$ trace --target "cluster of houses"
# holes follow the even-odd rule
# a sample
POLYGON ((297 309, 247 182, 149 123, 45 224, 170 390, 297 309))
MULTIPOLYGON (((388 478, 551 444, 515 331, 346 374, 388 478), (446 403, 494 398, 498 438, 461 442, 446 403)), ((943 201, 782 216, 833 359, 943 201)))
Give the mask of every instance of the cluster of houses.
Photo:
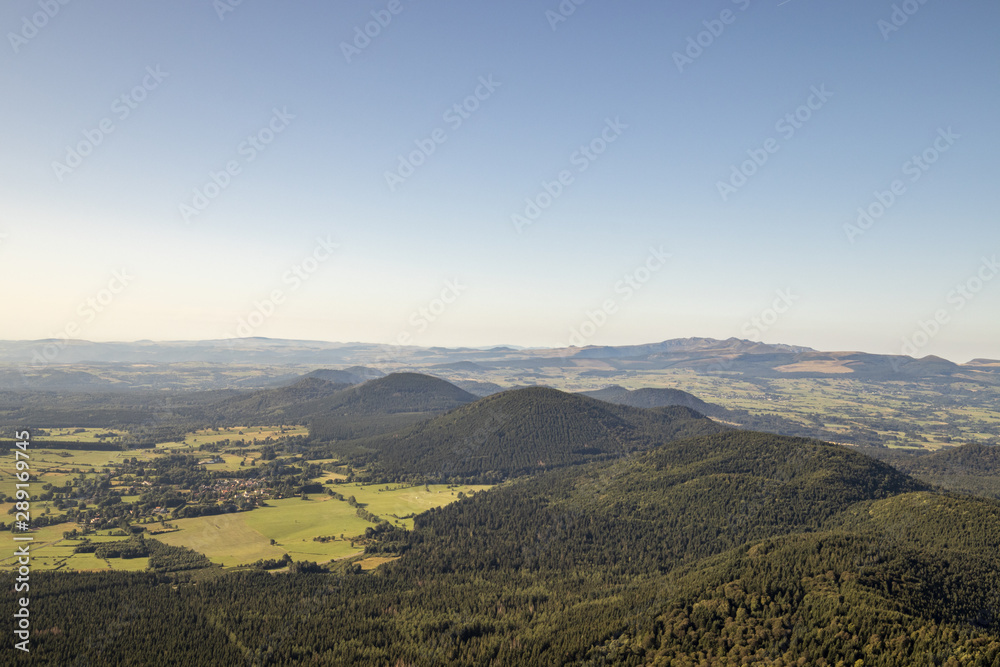
POLYGON ((202 485, 196 489, 192 489, 192 496, 199 497, 210 494, 221 500, 231 500, 239 497, 248 498, 268 497, 270 480, 264 478, 240 479, 234 478, 215 479, 211 485, 202 485))

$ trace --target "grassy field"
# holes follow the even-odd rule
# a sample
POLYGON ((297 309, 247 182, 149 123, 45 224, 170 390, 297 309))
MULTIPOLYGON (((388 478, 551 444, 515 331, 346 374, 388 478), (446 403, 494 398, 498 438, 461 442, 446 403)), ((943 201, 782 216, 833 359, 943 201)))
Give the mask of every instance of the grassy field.
POLYGON ((354 495, 357 501, 365 506, 365 509, 398 526, 408 529, 412 528, 412 518, 401 518, 413 514, 418 514, 431 508, 445 505, 456 500, 459 493, 469 494, 486 490, 492 487, 481 485, 450 487, 446 485, 414 486, 392 484, 388 485, 364 485, 354 483, 334 485, 332 488, 346 497, 354 495))
MULTIPOLYGON (((172 453, 184 452, 199 455, 198 446, 227 439, 263 440, 269 437, 274 439, 308 434, 304 426, 266 426, 262 427, 240 427, 214 430, 206 429, 189 434, 182 442, 163 443, 152 448, 123 451, 69 450, 43 448, 45 440, 57 440, 83 442, 98 442, 97 434, 114 432, 110 429, 82 428, 59 428, 45 429, 50 435, 33 438, 33 446, 28 450, 33 494, 41 493, 43 484, 64 485, 67 480, 81 474, 96 474, 132 458, 146 460, 172 453)), ((205 465, 209 470, 238 470, 242 461, 248 466, 251 460, 260 458, 259 449, 255 450, 253 445, 247 445, 247 451, 240 454, 219 454, 224 463, 205 465)), ((12 453, 0 459, 0 492, 5 496, 13 496, 16 487, 14 454, 12 453)), ((34 501, 32 510, 42 514, 52 504, 34 501)), ((5 513, 12 505, 0 503, 0 513, 5 513)), ((332 473, 325 478, 344 477, 332 473)), ((215 454, 205 453, 207 459, 215 454)))
POLYGON ((70 442, 99 442, 110 441, 125 434, 125 432, 112 429, 98 428, 81 428, 56 428, 42 429, 46 434, 32 433, 32 440, 35 442, 40 442, 56 440, 70 442), (98 435, 107 435, 110 437, 104 438, 99 438, 98 435))
POLYGON ((204 444, 213 444, 229 439, 231 446, 235 447, 234 441, 242 440, 250 447, 255 441, 262 442, 269 438, 276 440, 287 437, 305 436, 309 433, 306 426, 294 425, 296 426, 263 426, 204 429, 187 434, 181 442, 173 442, 163 443, 157 446, 172 449, 187 447, 197 448, 204 444))
MULTIPOLYGON (((330 479, 346 479, 347 475, 342 472, 336 471, 327 471, 321 476, 317 477, 312 480, 314 482, 323 484, 330 479)), ((330 459, 313 459, 308 462, 322 466, 326 464, 337 464, 341 461, 338 459, 328 458, 330 459)))
POLYGON ((286 552, 295 560, 323 562, 360 553, 361 549, 352 547, 349 537, 359 535, 371 524, 357 517, 354 509, 345 502, 337 501, 328 496, 321 496, 311 501, 294 498, 268 501, 268 506, 248 512, 169 521, 178 531, 153 536, 165 543, 177 546, 185 546, 208 556, 212 561, 228 566, 248 564, 261 559, 280 559, 286 552), (318 536, 338 535, 342 533, 348 538, 324 543, 311 539, 318 536))
POLYGON ((217 457, 222 459, 223 463, 214 463, 204 464, 205 470, 224 471, 235 471, 241 469, 241 465, 250 466, 251 462, 260 458, 260 451, 252 452, 248 451, 240 454, 205 454, 205 458, 210 458, 217 457))
POLYGON ((246 519, 249 513, 239 513, 177 520, 168 522, 180 529, 176 532, 153 535, 154 538, 170 545, 187 547, 206 555, 214 562, 229 566, 249 563, 262 558, 280 558, 284 552, 281 548, 270 545, 268 538, 248 525, 246 519))
MULTIPOLYGON (((307 500, 292 498, 268 501, 267 506, 248 512, 169 521, 178 531, 152 536, 168 544, 187 547, 204 554, 213 561, 230 567, 263 559, 277 559, 287 553, 296 561, 306 560, 322 563, 362 553, 362 548, 352 546, 352 540, 374 524, 357 517, 355 507, 326 495, 315 494, 307 500), (313 537, 332 537, 336 539, 325 542, 314 541, 313 537)), ((450 487, 443 485, 412 487, 397 486, 387 491, 383 485, 338 484, 334 488, 346 498, 354 495, 358 503, 366 505, 365 509, 398 526, 412 528, 412 518, 400 518, 454 502, 461 493, 477 492, 490 488, 485 486, 450 487)))
POLYGON ((350 538, 363 534, 366 528, 374 525, 356 516, 356 510, 345 502, 336 500, 328 496, 314 496, 311 500, 287 499, 267 502, 269 506, 247 513, 247 523, 262 533, 275 540, 278 546, 295 560, 305 560, 323 562, 359 553, 360 549, 352 548, 350 538), (324 543, 312 540, 319 536, 332 536, 338 539, 324 543))
MULTIPOLYGON (((65 482, 76 477, 80 474, 95 474, 115 460, 115 455, 122 452, 102 452, 32 449, 28 451, 30 457, 28 460, 32 477, 29 490, 32 495, 42 493, 42 485, 64 486, 65 482), (73 468, 80 472, 73 473, 73 468)), ((0 459, 0 493, 9 498, 15 494, 17 482, 14 456, 12 452, 0 459)), ((31 501, 31 510, 33 514, 44 514, 46 510, 53 511, 51 502, 31 501)), ((13 503, 0 503, 0 515, 6 516, 7 511, 12 507, 13 503)))
MULTIPOLYGON (((93 553, 73 554, 74 548, 80 544, 80 540, 67 540, 62 537, 63 533, 72 529, 70 523, 40 528, 30 534, 35 539, 28 543, 30 551, 30 567, 34 570, 69 570, 82 571, 113 570, 140 571, 148 568, 148 558, 122 559, 99 559, 93 553)), ((17 557, 13 555, 13 547, 5 552, 12 554, 0 559, 0 569, 13 569, 18 566, 17 557)), ((105 532, 86 536, 93 542, 119 541, 127 538, 120 536, 111 536, 105 532)))
POLYGON ((400 557, 378 557, 374 556, 358 560, 357 564, 361 566, 362 570, 369 571, 374 569, 383 564, 397 560, 400 557))
MULTIPOLYGON (((362 548, 352 546, 352 539, 362 535, 373 523, 359 518, 355 507, 324 494, 314 494, 304 501, 299 497, 268 501, 267 506, 248 512, 173 520, 168 523, 178 530, 150 536, 169 544, 188 547, 206 555, 214 562, 231 567, 264 559, 281 558, 286 552, 295 560, 323 562, 359 554, 362 548), (324 542, 314 541, 313 537, 332 537, 336 539, 324 542)), ((329 485, 346 498, 353 495, 360 506, 397 526, 412 528, 412 515, 456 501, 460 493, 469 494, 486 490, 488 486, 445 486, 364 485, 354 483, 329 485)), ((102 561, 90 554, 72 554, 77 541, 62 539, 62 534, 75 526, 65 523, 39 529, 32 544, 33 567, 41 569, 143 569, 142 559, 102 561)), ((94 542, 124 539, 105 532, 87 536, 94 542)), ((50 504, 32 501, 32 512, 42 512, 50 504)), ((48 473, 42 477, 54 482, 60 478, 61 473, 48 473)), ((10 567, 13 557, 0 561, 0 568, 10 567)), ((74 452, 74 454, 116 454, 104 452, 74 452)))

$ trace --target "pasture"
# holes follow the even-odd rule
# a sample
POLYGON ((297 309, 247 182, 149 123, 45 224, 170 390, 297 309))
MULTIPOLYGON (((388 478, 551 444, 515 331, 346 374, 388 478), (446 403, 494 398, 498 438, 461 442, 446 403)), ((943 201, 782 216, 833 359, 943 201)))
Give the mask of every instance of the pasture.
POLYGON ((270 438, 273 442, 282 438, 308 435, 307 427, 299 425, 279 426, 243 426, 220 428, 206 428, 186 434, 182 441, 162 443, 157 446, 169 449, 175 449, 188 447, 196 449, 202 445, 215 444, 228 440, 230 447, 239 447, 237 441, 243 441, 243 446, 257 446, 270 438))
MULTIPOLYGON (((92 553, 74 554, 74 550, 82 541, 62 538, 63 533, 73 529, 72 524, 66 523, 58 525, 39 528, 29 534, 35 539, 28 543, 30 552, 30 567, 34 570, 92 571, 107 570, 142 571, 148 567, 148 558, 120 559, 99 559, 92 553)), ((12 547, 0 560, 0 570, 14 569, 18 566, 17 557, 13 555, 12 547)), ((86 535, 93 542, 117 541, 127 539, 121 536, 111 536, 107 531, 86 535)))
POLYGON ((125 431, 103 428, 86 428, 82 427, 74 428, 59 428, 37 429, 32 433, 32 441, 36 443, 47 441, 80 442, 99 442, 112 441, 116 438, 125 435, 125 431))
MULTIPOLYGON (((230 567, 248 564, 261 559, 279 559, 287 552, 295 561, 313 561, 322 563, 359 554, 363 548, 352 545, 352 539, 363 535, 366 528, 376 525, 358 517, 356 508, 325 494, 314 494, 303 500, 299 497, 267 501, 267 506, 247 512, 173 520, 168 522, 179 530, 152 536, 168 544, 187 547, 204 554, 214 562, 230 567), (314 537, 335 538, 325 542, 315 541, 314 537)), ((332 487, 346 498, 352 496, 369 511, 397 526, 412 528, 413 518, 401 518, 456 501, 459 493, 468 494, 485 490, 488 486, 460 486, 432 485, 428 488, 398 485, 387 491, 384 485, 339 484, 332 487)))

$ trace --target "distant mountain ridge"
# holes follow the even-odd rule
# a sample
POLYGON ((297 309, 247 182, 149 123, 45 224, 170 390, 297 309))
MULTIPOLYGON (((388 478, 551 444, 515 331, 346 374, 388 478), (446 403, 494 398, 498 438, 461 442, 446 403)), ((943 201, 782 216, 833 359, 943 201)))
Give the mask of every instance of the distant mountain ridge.
POLYGON ((674 339, 652 344, 617 346, 591 346, 580 348, 575 356, 582 358, 628 358, 667 355, 679 352, 687 353, 704 351, 746 354, 763 354, 779 352, 796 354, 808 352, 816 352, 812 348, 780 344, 768 344, 733 338, 723 340, 696 337, 690 338, 674 339))
MULTIPOLYGON (((43 388, 59 390, 97 387, 108 382, 98 377, 54 377, 62 364, 176 364, 180 363, 233 364, 335 368, 363 366, 395 370, 440 371, 457 380, 489 379, 489 373, 518 374, 574 369, 595 377, 631 372, 686 369, 701 373, 733 374, 764 378, 827 377, 841 376, 879 381, 894 380, 969 381, 1000 385, 1000 362, 980 358, 962 365, 932 355, 921 358, 850 351, 819 351, 803 346, 764 343, 740 339, 683 338, 642 345, 519 349, 511 347, 479 348, 401 347, 373 344, 251 338, 210 341, 99 343, 84 341, 0 341, 0 363, 12 366, 0 369, 0 382, 11 388, 43 388)), ((231 383, 217 388, 235 388, 231 383)))
MULTIPOLYGON (((246 338, 191 341, 94 342, 85 340, 44 339, 36 340, 0 340, 0 363, 26 363, 30 364, 103 362, 118 363, 169 363, 193 361, 230 361, 237 357, 256 362, 267 356, 274 363, 312 363, 316 357, 334 360, 361 354, 360 360, 392 347, 380 344, 355 342, 347 343, 254 337, 246 338)), ((735 338, 721 339, 691 337, 638 345, 541 348, 497 347, 485 349, 475 348, 409 347, 394 351, 389 360, 406 357, 406 351, 423 354, 429 352, 458 357, 434 362, 440 367, 466 362, 490 366, 480 361, 519 355, 524 358, 557 356, 596 359, 635 358, 683 353, 768 354, 832 354, 841 355, 866 354, 862 352, 820 352, 810 347, 782 344, 771 344, 735 338)), ((979 358, 968 364, 1000 363, 996 360, 979 358)))

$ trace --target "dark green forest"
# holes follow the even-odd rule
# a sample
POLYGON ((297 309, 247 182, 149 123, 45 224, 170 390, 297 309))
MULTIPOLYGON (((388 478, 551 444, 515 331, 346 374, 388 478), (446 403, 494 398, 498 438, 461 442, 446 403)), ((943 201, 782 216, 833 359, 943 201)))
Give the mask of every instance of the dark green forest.
MULTIPOLYGON (((47 490, 69 519, 87 527, 99 511, 103 527, 121 529, 124 542, 93 543, 85 532, 71 535, 77 549, 115 560, 149 556, 147 572, 31 573, 32 655, 0 652, 2 664, 75 665, 889 665, 1000 665, 1000 502, 997 498, 998 449, 976 444, 924 455, 876 448, 864 452, 811 439, 732 429, 684 405, 639 408, 539 387, 501 392, 480 400, 444 381, 415 374, 395 374, 350 387, 317 376, 253 393, 193 392, 169 400, 143 391, 121 396, 72 395, 57 405, 47 393, 0 397, 0 413, 126 428, 126 433, 95 446, 126 449, 182 435, 189 428, 231 423, 306 421, 310 434, 263 443, 261 462, 234 472, 206 471, 191 454, 127 460, 118 469, 47 490), (434 481, 495 483, 497 487, 416 516, 409 532, 375 518, 358 541, 366 555, 322 565, 274 558, 227 571, 192 550, 164 545, 143 531, 158 507, 167 507, 173 518, 253 509, 253 502, 218 484, 220 475, 266 488, 276 497, 323 491, 305 486, 324 471, 310 460, 337 457, 355 479, 424 483, 434 481), (114 474, 131 479, 139 499, 126 503, 110 491, 114 474), (365 572, 357 561, 368 555, 397 559, 365 572)), ((670 397, 643 395, 624 398, 654 403, 670 397)), ((12 615, 16 597, 7 595, 2 602, 12 615)))
POLYGON ((330 454, 344 457, 353 464, 367 466, 388 479, 461 479, 467 481, 496 482, 507 478, 590 461, 607 459, 650 448, 669 440, 722 431, 728 429, 687 408, 678 406, 648 410, 610 404, 590 398, 547 388, 534 387, 495 394, 441 416, 395 433, 331 446, 330 454))
POLYGON ((873 449, 865 448, 865 452, 889 463, 898 469, 936 486, 958 492, 1000 499, 1000 447, 973 443, 931 453, 926 451, 873 449))
POLYGON ((145 573, 35 574, 32 579, 33 664, 196 665, 329 665, 1000 665, 1000 502, 943 493, 863 454, 815 441, 739 431, 669 441, 647 451, 526 476, 418 517, 413 530, 369 529, 368 552, 403 556, 367 574, 344 562, 323 573, 222 572, 217 567, 145 573))

